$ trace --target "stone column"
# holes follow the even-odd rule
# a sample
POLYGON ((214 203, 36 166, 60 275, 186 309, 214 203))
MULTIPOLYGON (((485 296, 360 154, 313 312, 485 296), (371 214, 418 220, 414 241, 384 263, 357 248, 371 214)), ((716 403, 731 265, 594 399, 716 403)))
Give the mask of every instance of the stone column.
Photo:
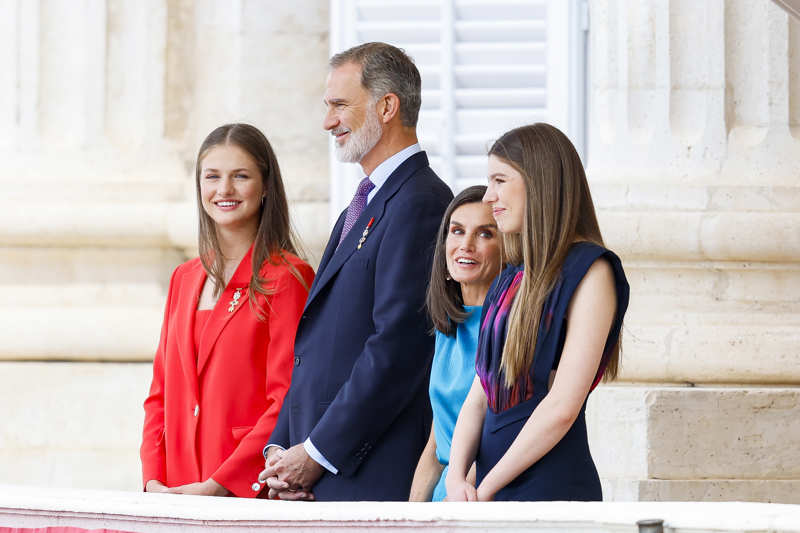
POLYGON ((319 260, 328 236, 328 138, 322 128, 323 108, 321 102, 327 70, 328 42, 328 2, 321 0, 305 0, 298 2, 264 2, 260 0, 238 0, 234 2, 201 0, 194 7, 195 37, 194 99, 189 116, 191 158, 207 133, 223 123, 237 121, 249 122, 261 128, 275 149, 290 200, 293 221, 313 264, 319 260))
POLYGON ((0 181, 3 192, 0 213, 0 271, 3 289, 0 293, 0 359, 141 359, 150 356, 159 327, 164 289, 171 269, 185 257, 170 235, 170 203, 183 200, 186 175, 179 153, 163 139, 165 2, 150 0, 145 2, 48 0, 44 2, 11 1, 2 3, 0 19, 11 27, 3 32, 2 73, 11 73, 0 94, 4 110, 0 115, 0 154, 5 165, 0 181))
POLYGON ((327 235, 328 142, 320 127, 322 94, 327 62, 328 1, 301 0, 286 6, 254 0, 141 0, 9 0, 0 2, 0 153, 4 166, 0 178, 0 419, 0 478, 9 483, 139 489, 138 451, 143 400, 150 380, 150 364, 159 334, 170 271, 196 252, 193 167, 196 150, 208 131, 226 122, 247 121, 263 129, 277 152, 290 198, 291 212, 312 263, 318 258, 327 235))
POLYGON ((800 234, 800 147, 798 140, 800 25, 769 0, 644 1, 594 0, 591 4, 591 86, 588 172, 606 243, 622 257, 633 292, 624 330, 621 382, 598 389, 590 403, 591 443, 608 499, 737 500, 800 502, 800 464, 791 450, 800 450, 800 234))

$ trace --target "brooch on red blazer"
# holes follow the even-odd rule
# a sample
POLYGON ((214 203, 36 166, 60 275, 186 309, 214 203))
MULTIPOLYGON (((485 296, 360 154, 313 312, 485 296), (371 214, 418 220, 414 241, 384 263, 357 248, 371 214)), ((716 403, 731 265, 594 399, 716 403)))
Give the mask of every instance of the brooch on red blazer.
POLYGON ((229 302, 228 312, 231 313, 234 311, 236 306, 239 302, 243 288, 237 288, 234 293, 233 295, 233 299, 229 302))
POLYGON ((372 217, 365 228, 362 233, 362 235, 358 243, 357 249, 361 249, 363 244, 364 244, 369 233, 369 231, 374 221, 374 217, 372 217))

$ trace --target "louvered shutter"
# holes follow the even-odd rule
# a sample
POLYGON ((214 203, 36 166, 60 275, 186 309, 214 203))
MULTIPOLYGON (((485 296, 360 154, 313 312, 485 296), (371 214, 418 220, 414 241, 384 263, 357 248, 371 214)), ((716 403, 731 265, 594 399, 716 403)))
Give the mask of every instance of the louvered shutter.
MULTIPOLYGON (((401 47, 414 58, 422 77, 422 106, 418 128, 420 143, 427 152, 433 167, 455 192, 473 184, 486 183, 486 152, 492 141, 508 129, 533 122, 547 121, 566 131, 581 152, 584 145, 585 86, 584 68, 586 15, 585 0, 331 0, 331 52, 335 53, 364 42, 383 41, 401 47)), ((357 165, 344 165, 336 161, 331 146, 331 216, 335 217, 348 203, 361 174, 357 165)))

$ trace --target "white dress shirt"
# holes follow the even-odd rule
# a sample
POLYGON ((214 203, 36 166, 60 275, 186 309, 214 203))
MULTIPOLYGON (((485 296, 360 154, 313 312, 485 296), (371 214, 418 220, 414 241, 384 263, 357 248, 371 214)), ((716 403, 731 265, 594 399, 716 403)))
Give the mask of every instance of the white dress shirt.
POLYGON ((375 186, 368 195, 367 200, 367 205, 372 200, 380 188, 388 179, 391 174, 407 159, 413 155, 420 152, 422 147, 416 143, 407 147, 388 158, 378 165, 369 176, 370 180, 375 186))

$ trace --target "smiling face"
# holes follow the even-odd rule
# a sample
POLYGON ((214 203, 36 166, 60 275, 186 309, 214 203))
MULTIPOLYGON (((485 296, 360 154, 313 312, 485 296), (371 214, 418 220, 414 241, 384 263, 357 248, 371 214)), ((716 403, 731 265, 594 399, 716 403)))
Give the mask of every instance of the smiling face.
POLYGON ((459 206, 452 212, 445 244, 445 250, 447 269, 451 278, 461 284, 462 294, 465 305, 480 305, 489 287, 499 271, 500 265, 500 238, 489 207, 479 202, 474 202, 459 206))
POLYGON ((328 77, 324 99, 327 110, 323 124, 324 129, 331 132, 335 139, 335 151, 339 160, 345 162, 360 162, 375 146, 383 134, 383 127, 370 94, 361 84, 361 67, 354 63, 347 63, 331 70, 328 77))
POLYGON ((253 158, 244 150, 234 144, 219 144, 210 148, 202 159, 199 178, 200 192, 203 209, 216 224, 219 229, 248 231, 254 233, 258 226, 264 189, 261 172, 253 158))
POLYGON ((490 155, 488 161, 488 186, 482 201, 490 206, 494 218, 500 231, 509 234, 518 233, 522 231, 527 199, 527 193, 523 176, 514 167, 495 155, 490 155))

